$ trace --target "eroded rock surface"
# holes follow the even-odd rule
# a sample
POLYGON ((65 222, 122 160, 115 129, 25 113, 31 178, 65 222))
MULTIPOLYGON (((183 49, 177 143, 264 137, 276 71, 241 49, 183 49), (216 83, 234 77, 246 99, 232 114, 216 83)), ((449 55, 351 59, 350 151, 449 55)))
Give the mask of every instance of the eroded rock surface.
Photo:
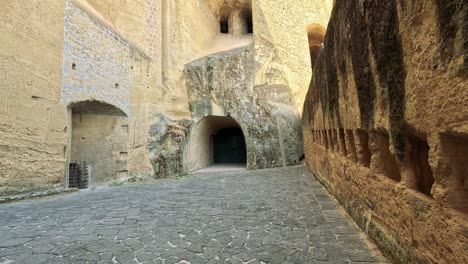
POLYGON ((302 142, 301 123, 299 114, 295 109, 290 88, 283 85, 272 85, 254 86, 255 72, 254 56, 255 52, 253 45, 214 54, 187 64, 184 74, 189 96, 190 109, 195 120, 199 120, 205 117, 213 115, 218 116, 229 116, 235 119, 240 125, 245 135, 247 147, 247 167, 253 169, 290 165, 298 163, 303 153, 302 148, 302 142))
POLYGON ((336 1, 323 48, 318 55, 303 115, 306 160, 310 168, 377 243, 396 263, 468 263, 466 232, 467 228, 468 196, 465 153, 468 149, 468 89, 466 33, 468 6, 461 1, 357 1, 336 1))

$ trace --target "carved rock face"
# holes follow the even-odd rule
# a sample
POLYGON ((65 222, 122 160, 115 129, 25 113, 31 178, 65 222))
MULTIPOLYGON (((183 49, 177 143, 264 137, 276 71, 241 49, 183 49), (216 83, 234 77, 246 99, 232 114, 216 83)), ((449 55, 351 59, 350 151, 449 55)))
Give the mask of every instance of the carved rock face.
POLYGON ((323 46, 317 57, 313 77, 304 107, 303 123, 306 159, 311 169, 333 193, 355 219, 378 243, 383 251, 397 262, 466 262, 464 228, 468 211, 468 198, 466 165, 467 160, 460 150, 468 145, 467 115, 468 79, 466 72, 466 31, 466 6, 460 0, 446 1, 356 1, 336 1, 323 46))

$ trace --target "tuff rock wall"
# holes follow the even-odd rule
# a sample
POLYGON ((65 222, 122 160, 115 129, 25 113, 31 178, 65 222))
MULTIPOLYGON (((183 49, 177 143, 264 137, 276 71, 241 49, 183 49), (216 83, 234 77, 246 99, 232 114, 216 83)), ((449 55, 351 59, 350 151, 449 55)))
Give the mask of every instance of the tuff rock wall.
MULTIPOLYGON (((67 164, 79 154, 73 154, 73 146, 83 143, 91 154, 93 144, 84 144, 87 139, 94 141, 101 138, 97 133, 105 128, 90 129, 77 122, 80 110, 74 109, 77 105, 89 107, 98 103, 110 106, 123 117, 108 127, 125 139, 108 148, 112 153, 112 172, 104 177, 95 177, 100 185, 121 178, 148 179, 175 176, 197 169, 188 159, 186 155, 200 120, 210 114, 232 115, 242 125, 248 144, 249 169, 296 164, 302 154, 300 114, 304 91, 302 84, 310 78, 310 62, 302 56, 307 53, 307 25, 313 23, 325 26, 331 7, 332 0, 298 1, 295 6, 279 1, 247 0, 226 1, 234 10, 236 34, 220 35, 219 12, 225 1, 211 0, 167 0, 107 1, 85 0, 50 1, 5 1, 0 4, 1 102, 0 198, 12 194, 25 193, 67 187, 67 164), (239 18, 244 7, 251 12, 254 27, 253 34, 244 34, 239 18)), ((105 144, 114 142, 109 136, 105 144)), ((95 127, 101 122, 89 122, 95 127)))
MULTIPOLYGON (((171 159, 182 164, 171 166, 178 171, 189 172, 200 168, 191 159, 189 154, 197 144, 193 137, 197 132, 201 119, 210 116, 231 116, 241 125, 247 141, 248 162, 247 167, 253 169, 290 165, 298 163, 303 153, 300 116, 302 111, 301 107, 306 92, 303 88, 310 78, 311 74, 310 60, 303 56, 309 53, 307 29, 308 24, 318 24, 326 27, 333 1, 299 1, 293 5, 283 2, 278 2, 255 0, 228 1, 206 0, 187 1, 177 0, 167 0, 162 3, 163 31, 163 84, 162 89, 166 94, 160 101, 162 110, 157 115, 156 122, 163 117, 179 124, 185 129, 177 129, 177 135, 183 134, 182 145, 173 140, 172 136, 160 134, 164 131, 171 134, 174 128, 155 122, 151 127, 151 136, 150 149, 153 167, 160 168, 162 164, 170 164, 162 161, 171 159), (220 21, 222 14, 232 12, 231 22, 238 19, 238 14, 246 11, 251 12, 253 23, 253 34, 238 35, 238 30, 230 30, 230 34, 220 34, 220 21), (187 120, 193 121, 187 128, 187 120), (290 19, 277 19, 280 17, 287 17, 290 19), (162 149, 160 145, 169 146, 162 149)), ((157 171, 175 171, 155 169, 157 171)), ((176 175, 170 172, 167 176, 176 175)))
POLYGON ((0 2, 0 156, 0 200, 6 195, 19 194, 30 191, 40 191, 53 188, 63 188, 65 162, 64 147, 66 140, 65 132, 67 120, 66 109, 60 105, 61 75, 64 23, 64 1, 42 1, 38 0, 24 1, 7 0, 0 2))
POLYGON ((311 170, 346 209, 355 220, 377 243, 382 250, 397 263, 467 263, 468 259, 466 252, 468 223, 468 177, 466 152, 468 148, 468 51, 466 43, 468 36, 467 6, 462 0, 368 1, 336 1, 323 47, 315 63, 313 79, 305 101, 303 119, 306 160, 311 170))
MULTIPOLYGON (((247 168, 254 169, 292 165, 298 163, 303 153, 300 116, 295 109, 292 95, 289 87, 282 85, 268 85, 254 86, 255 70, 254 58, 255 50, 253 44, 249 46, 211 55, 186 65, 185 74, 188 90, 190 107, 195 123, 207 116, 230 116, 240 124, 246 139, 247 151, 247 168)), ((197 169, 189 160, 186 166, 191 170, 197 169)), ((197 127, 195 125, 192 130, 196 131, 197 127)), ((188 142, 193 145, 197 142, 188 142)))

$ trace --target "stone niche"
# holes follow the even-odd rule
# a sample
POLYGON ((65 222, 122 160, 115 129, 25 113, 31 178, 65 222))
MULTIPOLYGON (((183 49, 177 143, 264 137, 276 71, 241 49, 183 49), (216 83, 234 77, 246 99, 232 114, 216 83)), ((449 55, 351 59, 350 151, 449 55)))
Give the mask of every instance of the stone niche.
POLYGON ((219 24, 219 33, 225 34, 238 35, 253 34, 253 25, 252 4, 252 0, 242 0, 228 1, 208 0, 207 3, 213 14, 216 18, 219 24))
POLYGON ((71 163, 76 163, 85 162, 88 167, 89 185, 93 185, 107 182, 128 176, 127 163, 128 153, 127 144, 129 135, 128 124, 128 119, 124 112, 114 106, 104 103, 96 101, 84 101, 86 102, 75 103, 70 106, 72 118, 71 131, 71 151, 69 159, 71 163))

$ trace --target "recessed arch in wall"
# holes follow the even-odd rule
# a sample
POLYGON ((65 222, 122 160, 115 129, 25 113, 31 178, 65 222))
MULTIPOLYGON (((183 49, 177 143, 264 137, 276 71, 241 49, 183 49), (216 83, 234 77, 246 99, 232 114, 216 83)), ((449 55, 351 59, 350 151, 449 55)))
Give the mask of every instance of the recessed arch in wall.
POLYGON ((215 164, 241 164, 245 167, 247 160, 247 152, 246 139, 240 124, 234 118, 227 116, 207 116, 199 121, 193 128, 191 134, 187 147, 185 159, 190 171, 194 171, 215 164))
POLYGON ((220 33, 224 34, 241 35, 252 34, 254 29, 253 26, 253 22, 252 5, 251 1, 245 1, 241 3, 232 1, 225 1, 222 3, 218 3, 219 9, 215 11, 217 17, 220 25, 220 33))
POLYGON ((68 106, 70 117, 68 133, 69 133, 67 161, 67 177, 68 187, 85 188, 94 183, 103 183, 128 176, 127 166, 128 150, 127 144, 128 138, 128 117, 122 110, 113 105, 98 101, 82 101, 71 104, 68 106), (76 169, 77 165, 81 174, 87 168, 88 176, 88 184, 83 183, 84 178, 78 179, 72 178, 79 176, 70 174, 72 169, 76 169))

